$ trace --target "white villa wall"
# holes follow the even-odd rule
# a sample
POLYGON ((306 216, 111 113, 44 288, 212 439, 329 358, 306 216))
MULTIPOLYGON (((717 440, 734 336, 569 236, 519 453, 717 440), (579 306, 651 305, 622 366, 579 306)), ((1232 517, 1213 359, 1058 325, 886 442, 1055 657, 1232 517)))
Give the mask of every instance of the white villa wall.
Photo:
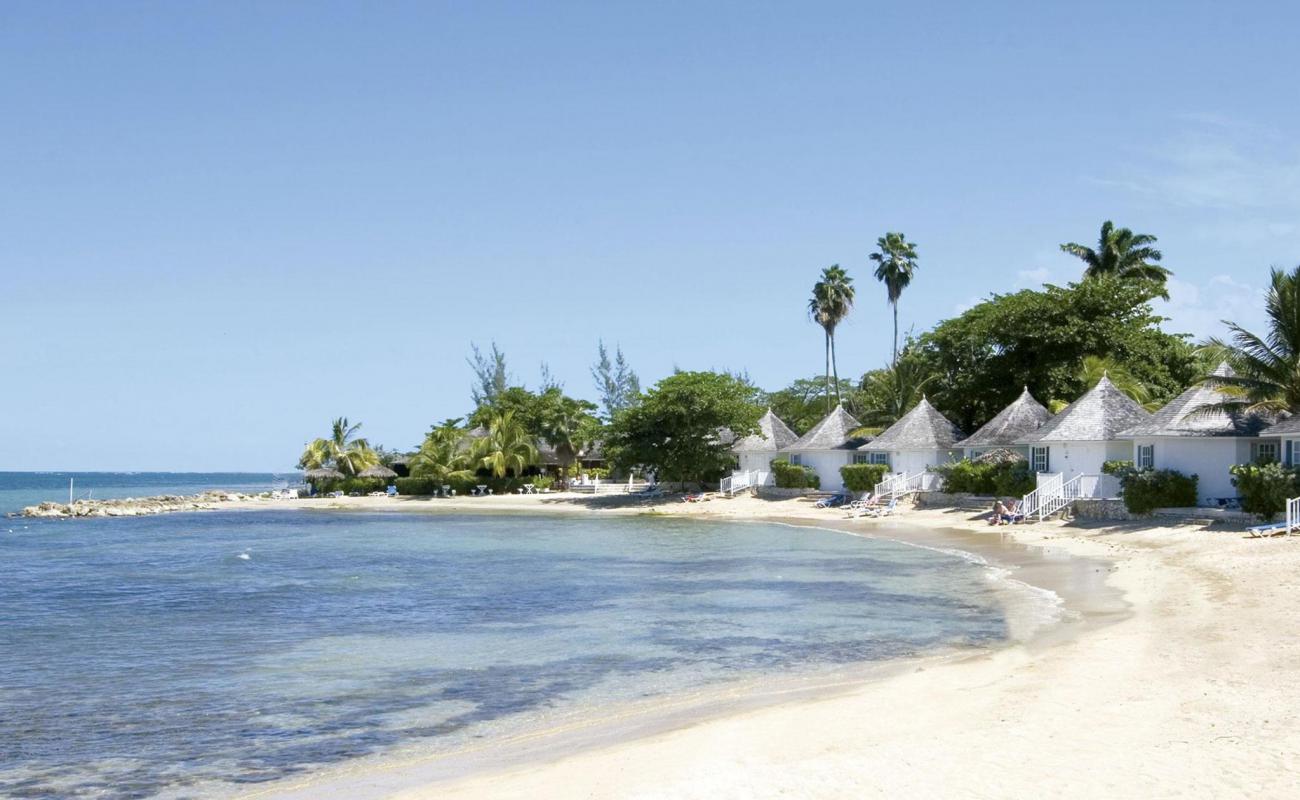
POLYGON ((1158 438, 1150 437, 1134 439, 1132 450, 1127 457, 1136 463, 1138 446, 1154 445, 1154 468, 1171 469, 1187 475, 1198 474, 1198 501, 1205 505, 1218 505, 1213 501, 1218 498, 1232 498, 1240 495, 1231 482, 1230 468, 1237 464, 1252 463, 1252 439, 1237 437, 1158 438))
POLYGON ((1063 479, 1068 481, 1079 474, 1100 474, 1104 463, 1111 460, 1132 460, 1134 451, 1131 441, 1090 442, 1042 442, 1038 446, 1049 446, 1049 473, 1063 473, 1063 479))
POLYGON ((800 464, 813 468, 817 473, 820 479, 820 489, 827 491, 838 491, 844 488, 843 479, 839 469, 852 461, 853 450, 835 450, 833 451, 792 451, 785 454, 793 462, 798 455, 800 464))
POLYGON ((956 451, 942 450, 906 450, 906 451, 890 451, 890 466, 893 471, 898 473, 915 474, 950 462, 960 453, 956 451))
POLYGON ((738 470, 743 471, 770 471, 770 462, 779 456, 776 450, 770 451, 746 451, 738 453, 738 470))

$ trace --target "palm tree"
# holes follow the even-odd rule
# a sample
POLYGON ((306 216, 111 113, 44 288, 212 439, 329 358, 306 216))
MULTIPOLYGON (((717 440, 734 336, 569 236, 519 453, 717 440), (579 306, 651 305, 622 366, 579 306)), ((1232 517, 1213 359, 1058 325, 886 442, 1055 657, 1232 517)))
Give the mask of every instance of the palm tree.
POLYGON ((448 419, 439 425, 432 427, 411 462, 412 476, 431 478, 440 483, 449 483, 454 480, 468 480, 473 477, 472 461, 465 445, 465 434, 458 419, 448 419))
POLYGON ((839 383, 834 345, 834 331, 852 309, 855 296, 852 280, 839 265, 835 264, 823 270, 819 281, 815 283, 808 307, 811 319, 822 327, 825 333, 826 359, 827 412, 831 409, 832 385, 836 401, 840 400, 839 383))
POLYGON ((884 428, 894 423, 915 406, 939 376, 928 369, 922 361, 908 356, 909 350, 905 349, 904 357, 891 366, 871 371, 863 376, 861 391, 864 409, 859 419, 868 427, 884 428))
POLYGON ((1116 388, 1149 411, 1154 411, 1162 405, 1160 401, 1154 400, 1148 386, 1121 363, 1112 358, 1092 355, 1084 357, 1078 375, 1084 385, 1084 391, 1090 390, 1098 384, 1103 377, 1107 377, 1116 388))
POLYGON ((299 463, 300 468, 309 469, 325 466, 330 466, 347 476, 354 476, 359 472, 378 463, 378 456, 371 448, 367 440, 356 436, 361 424, 349 425, 347 418, 338 418, 333 421, 330 438, 317 438, 306 446, 299 463))
POLYGON ((561 475, 567 477, 570 465, 576 462, 581 454, 596 438, 596 422, 591 413, 596 407, 590 403, 561 395, 556 397, 542 415, 540 434, 555 450, 561 462, 561 475))
POLYGON ((885 285, 887 293, 887 301, 893 308, 893 344, 891 364, 896 364, 898 359, 898 302, 904 290, 909 286, 917 266, 916 262, 917 256, 915 244, 906 241, 904 233, 889 232, 877 240, 878 251, 869 255, 871 260, 876 262, 875 277, 885 285))
POLYGON ((1084 279, 1105 276, 1147 281, 1158 286, 1162 297, 1168 299, 1165 283, 1171 272, 1157 264, 1162 258, 1162 253, 1153 246, 1157 240, 1155 236, 1135 233, 1127 228, 1115 228, 1112 221, 1108 220, 1102 224, 1097 249, 1093 249, 1077 243, 1067 243, 1060 246, 1061 250, 1078 258, 1086 264, 1084 279))
POLYGON ((478 466, 488 470, 497 478, 503 478, 512 473, 518 477, 527 467, 535 465, 539 456, 532 436, 515 417, 513 410, 502 413, 494 413, 488 421, 486 435, 474 441, 472 448, 472 457, 478 466))
POLYGON ((1278 412, 1300 412, 1300 265, 1288 272, 1273 267, 1266 303, 1269 331, 1265 336, 1257 335, 1230 321, 1224 322, 1231 332, 1230 342, 1215 338, 1207 341, 1204 349, 1213 359, 1226 361, 1236 375, 1210 375, 1205 382, 1224 389, 1236 399, 1223 403, 1223 410, 1278 412))

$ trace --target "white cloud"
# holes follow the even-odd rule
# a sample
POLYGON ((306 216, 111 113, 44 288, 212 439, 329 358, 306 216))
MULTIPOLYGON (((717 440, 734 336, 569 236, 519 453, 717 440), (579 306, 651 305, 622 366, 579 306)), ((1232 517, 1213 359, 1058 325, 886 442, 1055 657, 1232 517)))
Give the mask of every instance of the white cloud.
POLYGON ((1263 309, 1264 289, 1243 282, 1227 274, 1217 274, 1201 285, 1171 277, 1167 283, 1170 301, 1157 300, 1154 304, 1156 312, 1171 319, 1163 327, 1172 333, 1190 333, 1197 342, 1211 336, 1223 336, 1226 332, 1222 320, 1232 321, 1250 330, 1261 330, 1265 327, 1263 309))

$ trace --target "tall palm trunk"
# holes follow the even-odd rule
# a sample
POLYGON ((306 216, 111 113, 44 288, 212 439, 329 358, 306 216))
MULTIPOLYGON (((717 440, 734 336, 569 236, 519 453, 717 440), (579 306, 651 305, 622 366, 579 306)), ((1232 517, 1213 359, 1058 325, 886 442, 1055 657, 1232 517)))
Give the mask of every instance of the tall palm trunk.
POLYGON ((830 382, 831 370, 831 335, 828 329, 825 333, 825 371, 826 393, 827 414, 829 414, 832 408, 831 403, 831 386, 830 382))
POLYGON ((835 350, 834 332, 830 332, 829 337, 831 369, 834 391, 837 405, 843 404, 840 394, 840 387, 838 379, 837 362, 835 350))
POLYGON ((893 313, 893 345, 892 366, 897 367, 898 349, 898 308, 897 299, 892 303, 893 313))

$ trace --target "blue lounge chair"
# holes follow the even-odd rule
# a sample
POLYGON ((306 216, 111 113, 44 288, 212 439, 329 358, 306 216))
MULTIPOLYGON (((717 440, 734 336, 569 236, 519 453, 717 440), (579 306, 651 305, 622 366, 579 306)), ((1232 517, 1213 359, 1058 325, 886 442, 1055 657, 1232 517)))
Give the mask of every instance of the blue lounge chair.
POLYGON ((1269 537, 1280 534, 1289 532, 1287 523, 1283 522, 1275 522, 1248 528, 1248 531, 1252 537, 1269 537))
POLYGON ((848 499, 848 495, 841 493, 837 493, 819 500, 815 505, 816 508, 831 508, 844 504, 848 499))
POLYGON ((398 495, 398 491, 396 485, 389 485, 386 489, 386 494, 390 497, 394 497, 398 495))

